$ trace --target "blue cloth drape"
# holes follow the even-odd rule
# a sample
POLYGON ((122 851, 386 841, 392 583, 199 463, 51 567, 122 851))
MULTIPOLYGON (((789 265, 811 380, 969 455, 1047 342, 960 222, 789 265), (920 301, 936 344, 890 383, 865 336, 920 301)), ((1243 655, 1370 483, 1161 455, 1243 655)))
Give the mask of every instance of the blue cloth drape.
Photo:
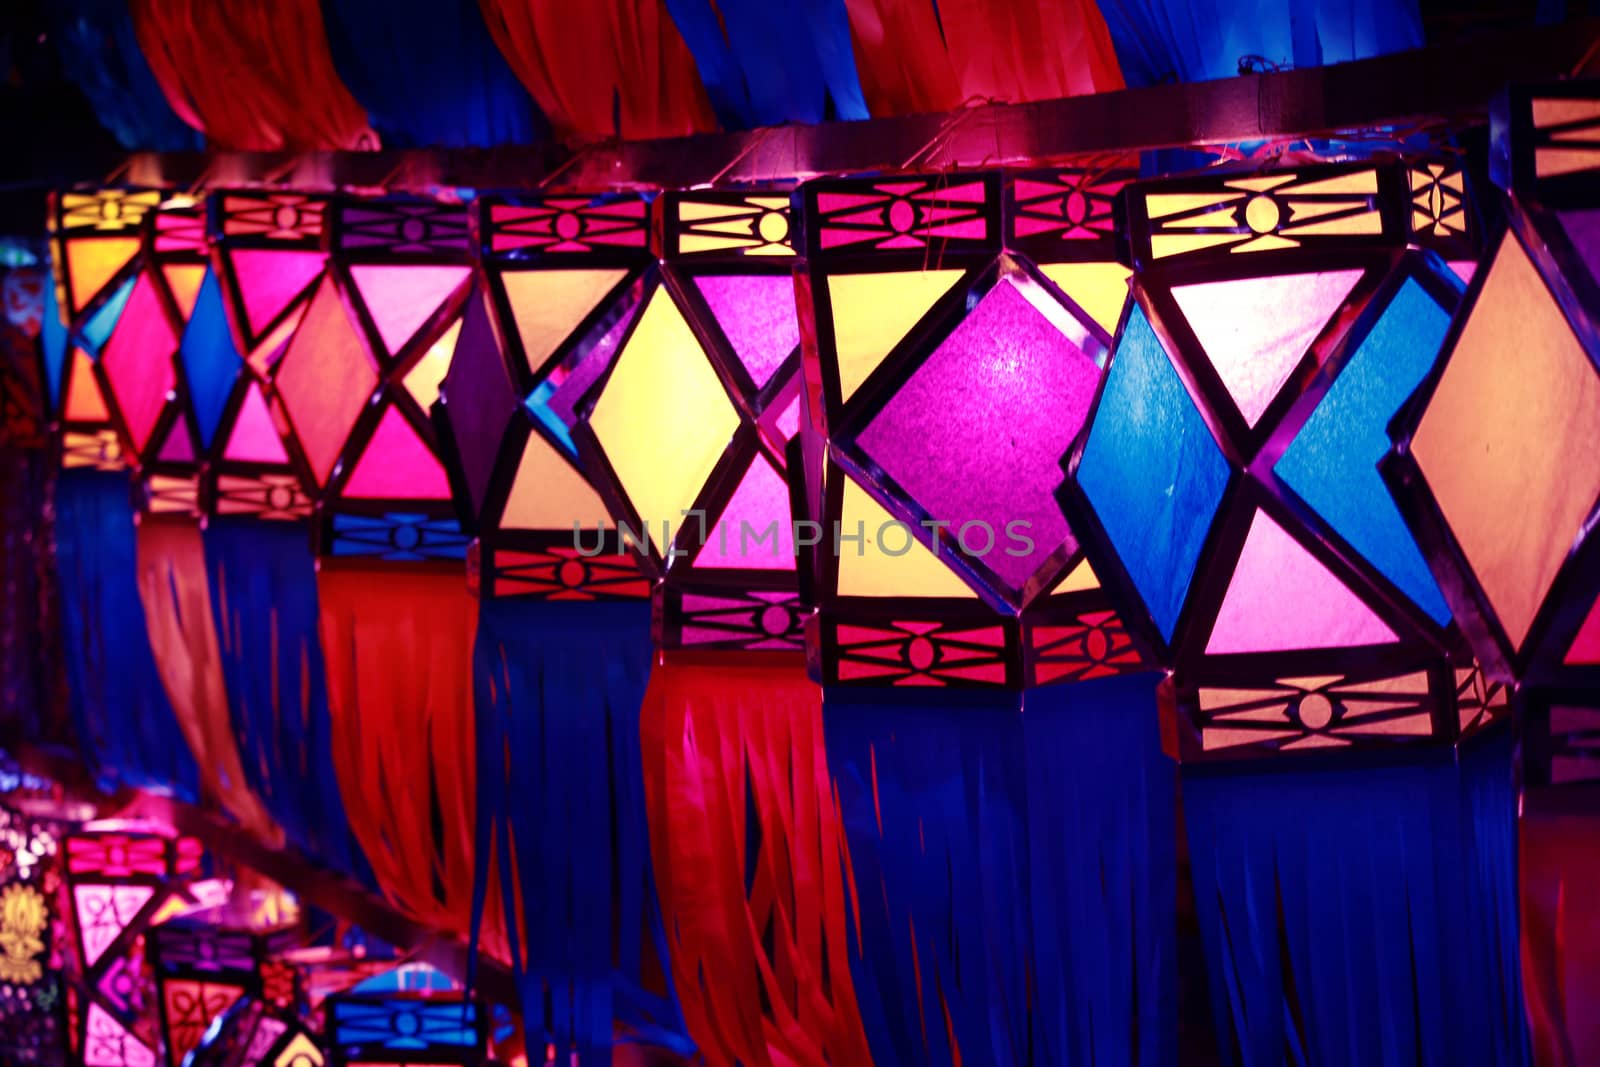
POLYGON ((63 471, 56 486, 56 557, 70 705, 83 754, 106 787, 140 786, 194 801, 198 794, 198 769, 164 690, 155 663, 137 583, 135 531, 129 477, 126 472, 76 469, 63 471))
POLYGON ((638 722, 652 657, 649 604, 483 601, 480 610, 475 657, 478 797, 478 848, 473 929, 477 930, 485 905, 491 853, 497 863, 530 1048, 554 1047, 563 1062, 572 1051, 585 1064, 608 1064, 614 1039, 693 1052, 665 965, 665 937, 652 875, 638 722), (507 873, 515 869, 522 899, 507 873))
POLYGON ((730 130, 794 122, 815 123, 828 119, 865 119, 869 115, 856 70, 848 13, 843 0, 716 0, 665 0, 669 12, 690 50, 719 121, 730 130))
POLYGON ((1164 1065, 1176 1063, 1175 771, 1159 748, 1153 678, 1135 677, 1015 694, 826 692, 824 710, 830 768, 836 778, 853 871, 852 967, 861 1014, 878 1067, 980 1063, 1004 1067, 1034 1063, 1164 1065))
POLYGON ((1237 0, 1097 0, 1113 39, 1127 84, 1136 87, 1171 81, 1187 82, 1229 77, 1239 74, 1241 58, 1258 57, 1270 64, 1300 68, 1344 62, 1422 46, 1425 42, 1418 0, 1237 0))
POLYGON ((168 103, 139 46, 127 0, 54 0, 51 6, 63 71, 80 87, 101 122, 125 148, 132 150, 175 151, 203 149, 204 138, 180 119, 168 103))
POLYGON ((1182 786, 1196 900, 1222 1063, 1242 1067, 1285 1064, 1360 1064, 1372 1067, 1505 1067, 1528 1063, 1518 957, 1514 798, 1509 739, 1499 737, 1454 761, 1452 752, 1435 750, 1383 766, 1319 769, 1300 767, 1185 769, 1182 786))
POLYGON ((499 51, 484 24, 476 0, 322 0, 323 19, 336 69, 356 100, 368 110, 369 120, 386 147, 451 146, 489 147, 499 144, 527 144, 546 138, 549 130, 542 115, 499 51))
POLYGON ((309 532, 303 523, 220 517, 211 519, 203 533, 212 602, 236 740, 248 783, 294 846, 325 865, 374 888, 371 871, 353 838, 346 818, 331 754, 331 730, 318 622, 317 586, 309 532))

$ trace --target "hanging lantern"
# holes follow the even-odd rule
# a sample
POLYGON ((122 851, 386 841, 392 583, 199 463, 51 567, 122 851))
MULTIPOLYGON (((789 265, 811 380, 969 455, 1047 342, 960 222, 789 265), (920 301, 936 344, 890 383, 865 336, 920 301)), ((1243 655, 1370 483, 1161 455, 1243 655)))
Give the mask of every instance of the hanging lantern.
POLYGON ((1405 250, 1412 209, 1406 171, 1398 165, 1352 164, 1138 183, 1125 192, 1135 267, 1134 294, 1086 431, 1072 452, 1061 500, 1104 579, 1130 608, 1129 625, 1159 661, 1173 668, 1178 716, 1171 736, 1183 758, 1457 738, 1504 710, 1504 693, 1484 682, 1459 648, 1452 613, 1378 474, 1388 422, 1426 372, 1459 299, 1460 283, 1435 255, 1405 250))
POLYGON ((63 467, 122 468, 122 450, 94 363, 133 292, 143 240, 142 229, 145 217, 163 198, 154 190, 108 188, 96 191, 59 193, 54 199, 49 219, 55 284, 48 289, 41 336, 45 360, 45 378, 51 414, 61 433, 63 467))
MULTIPOLYGON (((663 648, 800 650, 801 634, 784 451, 800 421, 799 330, 793 299, 791 223, 787 196, 780 192, 730 193, 666 193, 661 199, 662 267, 642 283, 637 314, 620 338, 612 364, 600 372, 582 401, 583 417, 573 435, 620 535, 654 583, 659 646, 663 648)), ((577 541, 600 543, 590 534, 580 534, 577 541)))
MULTIPOLYGON (((213 1022, 243 997, 266 999, 264 967, 297 938, 292 928, 261 932, 228 928, 197 917, 172 920, 156 928, 147 938, 147 951, 155 975, 168 1067, 178 1067, 199 1042, 213 1022)), ((284 990, 274 989, 273 994, 281 998, 284 990)))
POLYGON ((579 399, 613 362, 620 339, 658 276, 648 245, 648 203, 640 197, 557 197, 511 201, 484 199, 478 207, 486 290, 472 301, 437 413, 440 434, 450 455, 459 508, 477 537, 473 577, 480 596, 572 600, 641 599, 650 589, 610 523, 606 505, 582 469, 573 433, 579 399), (580 555, 573 534, 576 527, 606 529, 600 552, 580 555))
POLYGON ((803 188, 806 260, 800 299, 806 330, 806 385, 812 427, 825 450, 811 449, 805 472, 806 511, 820 526, 801 558, 813 570, 818 617, 810 650, 824 684, 935 685, 1018 688, 1137 670, 1140 660, 1051 494, 1060 474, 1056 463, 1089 409, 1126 291, 1127 268, 1120 262, 1110 203, 1128 174, 1102 168, 1040 172, 811 182, 803 188))
POLYGON ((333 1067, 352 1067, 409 1064, 474 1067, 484 1062, 487 1052, 487 1018, 477 1001, 463 993, 366 993, 346 992, 330 997, 325 1005, 328 1039, 333 1067))
POLYGON ((67 899, 72 905, 78 952, 68 999, 74 1009, 72 1045, 84 1067, 155 1067, 159 1043, 155 1016, 155 991, 145 967, 144 939, 162 915, 182 907, 186 885, 199 873, 203 853, 198 840, 137 829, 76 832, 64 839, 67 899))
POLYGON ((63 1022, 62 933, 66 928, 58 913, 61 875, 58 854, 60 825, 5 806, 0 806, 0 1045, 20 1064, 60 1063, 67 1051, 63 1022))
POLYGON ((235 1002, 208 1031, 191 1055, 188 1067, 322 1067, 328 1061, 312 1033, 293 1015, 271 1009, 263 1002, 244 996, 235 1002))
POLYGON ((1497 677, 1526 684, 1592 688, 1600 683, 1600 539, 1592 534, 1600 510, 1600 306, 1600 266, 1595 259, 1600 200, 1594 189, 1600 165, 1600 95, 1590 82, 1514 90, 1496 113, 1495 154, 1507 198, 1508 228, 1488 254, 1417 397, 1397 425, 1396 455, 1385 472, 1417 529, 1476 655, 1497 677), (1497 417, 1480 417, 1487 404, 1497 417))

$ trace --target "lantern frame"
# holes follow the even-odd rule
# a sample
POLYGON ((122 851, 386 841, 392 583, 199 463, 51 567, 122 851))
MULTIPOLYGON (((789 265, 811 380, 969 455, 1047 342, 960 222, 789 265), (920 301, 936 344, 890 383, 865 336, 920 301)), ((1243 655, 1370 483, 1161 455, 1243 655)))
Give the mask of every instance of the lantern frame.
MULTIPOLYGON (((468 554, 469 584, 482 598, 641 600, 651 595, 648 580, 614 528, 604 531, 598 555, 578 556, 571 531, 502 526, 524 452, 535 435, 578 477, 593 485, 591 474, 578 455, 529 409, 529 401, 541 387, 577 370, 592 358, 615 359, 616 349, 601 358, 593 350, 638 315, 659 271, 650 249, 649 201, 632 193, 570 194, 479 197, 472 214, 474 246, 482 287, 471 299, 483 300, 496 351, 494 366, 505 375, 513 402, 479 501, 473 498, 461 445, 451 423, 447 376, 441 398, 432 407, 432 419, 450 480, 455 511, 463 530, 474 539, 468 554), (620 272, 615 280, 534 366, 521 335, 508 278, 591 270, 620 272)), ((464 418, 485 417, 469 411, 464 418)))
POLYGON ((802 586, 817 606, 817 619, 807 628, 811 672, 826 685, 926 685, 1018 689, 1139 669, 1143 665, 1098 579, 1077 582, 1084 552, 1055 546, 1018 588, 965 549, 958 534, 934 524, 928 509, 895 483, 858 442, 859 436, 963 324, 980 299, 1002 284, 1012 286, 1044 319, 1067 318, 1081 335, 1076 348, 1103 370, 1113 334, 1050 269, 1057 264, 1098 264, 1125 278, 1127 251, 1115 222, 1114 199, 1133 174, 1119 158, 1052 169, 813 181, 795 195, 802 216, 805 257, 797 270, 810 427, 794 451, 796 513, 833 527, 842 518, 846 476, 893 520, 906 525, 916 545, 933 549, 972 597, 846 595, 839 588, 840 559, 825 542, 800 555, 802 586), (829 276, 920 271, 929 267, 962 271, 844 396, 829 276))
POLYGON ((266 932, 226 928, 193 919, 182 919, 156 926, 147 937, 146 949, 155 978, 163 1042, 170 1067, 179 1067, 186 1053, 196 1046, 210 1024, 243 998, 264 998, 263 965, 294 944, 298 933, 292 926, 266 932), (178 1023, 171 1017, 175 995, 185 991, 200 998, 198 1008, 205 1015, 201 1021, 182 1024, 193 1029, 194 1044, 180 1051, 176 1042, 178 1023), (205 1000, 211 991, 222 989, 230 990, 235 996, 221 1011, 208 1012, 205 1000))
POLYGON ((1518 693, 1518 715, 1521 728, 1520 766, 1523 790, 1530 810, 1592 814, 1600 803, 1600 691, 1588 686, 1552 687, 1527 688, 1518 693))
POLYGON ((331 995, 324 1002, 330 1067, 351 1067, 414 1064, 442 1067, 449 1065, 475 1067, 486 1060, 488 1043, 488 1014, 476 999, 464 993, 374 993, 344 992, 331 995), (448 1031, 466 1040, 429 1041, 426 1036, 429 1015, 434 1021, 453 1027, 448 1031), (371 1024, 380 1020, 392 1031, 398 1043, 371 1024), (410 1017, 413 1023, 403 1027, 398 1019, 410 1017))

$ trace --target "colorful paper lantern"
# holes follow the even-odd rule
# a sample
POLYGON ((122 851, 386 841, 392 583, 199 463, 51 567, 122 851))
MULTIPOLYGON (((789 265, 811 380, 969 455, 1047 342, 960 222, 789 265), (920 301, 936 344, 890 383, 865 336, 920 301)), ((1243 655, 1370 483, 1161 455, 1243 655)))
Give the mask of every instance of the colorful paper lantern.
MULTIPOLYGON (((291 927, 267 932, 226 927, 203 916, 168 921, 147 935, 147 950, 155 976, 167 1062, 172 1067, 177 1067, 198 1044, 212 1023, 243 997, 267 1000, 266 968, 280 952, 293 944, 298 934, 291 927)), ((282 1000, 284 990, 273 988, 272 994, 282 1000)), ((293 1006, 292 979, 287 1002, 293 1006)))
POLYGON ((479 596, 567 600, 634 600, 649 597, 649 586, 613 527, 607 507, 582 465, 573 435, 579 399, 612 364, 621 338, 659 276, 649 248, 648 202, 637 196, 603 197, 558 196, 510 200, 482 199, 478 208, 485 290, 471 301, 435 416, 448 455, 459 511, 476 537, 474 576, 479 596), (574 527, 607 528, 601 552, 579 554, 574 527))
POLYGON ((145 217, 164 199, 162 194, 153 190, 110 188, 92 191, 61 193, 54 198, 49 219, 55 284, 48 290, 41 334, 49 408, 62 439, 62 466, 119 469, 124 466, 121 444, 94 364, 131 297, 139 267, 145 217))
POLYGON ((220 1016, 191 1054, 188 1067, 323 1067, 327 1058, 314 1036, 295 1016, 273 1010, 259 1000, 243 996, 220 1016))
POLYGON ((145 966, 144 938, 163 914, 182 909, 184 889, 200 871, 202 850, 198 840, 134 828, 81 831, 64 838, 67 898, 71 903, 77 940, 77 952, 69 999, 72 1010, 72 1046, 82 1067, 155 1067, 160 1043, 155 1010, 155 989, 145 966))
POLYGON ((484 1062, 487 1052, 487 1019, 478 1002, 463 993, 349 993, 331 996, 326 1003, 326 1027, 332 1067, 350 1067, 411 1064, 474 1066, 484 1062))
POLYGON ((1138 638, 1174 675, 1177 716, 1171 740, 1186 759, 1455 738, 1504 707, 1504 694, 1480 680, 1460 649, 1451 611, 1378 473, 1387 424, 1428 369, 1459 299, 1460 282, 1434 254, 1406 250, 1410 191, 1400 165, 1351 164, 1137 183, 1125 192, 1135 292, 1087 427, 1071 454, 1061 502, 1138 638))
POLYGON ((1507 228, 1486 257, 1414 401, 1396 425, 1396 453, 1384 472, 1414 525, 1476 655, 1499 678, 1524 684, 1594 688, 1600 681, 1600 538, 1593 535, 1600 508, 1600 261, 1596 259, 1600 214, 1600 94, 1590 82, 1517 89, 1499 107, 1494 131, 1498 178, 1507 187, 1507 228))
POLYGON ((821 527, 801 561, 809 568, 819 614, 809 651, 825 684, 992 686, 1014 688, 1136 670, 1139 658, 1052 495, 1060 474, 1056 461, 1071 443, 1093 398, 1127 287, 1110 205, 1127 172, 1090 168, 1027 173, 816 181, 802 188, 806 258, 799 297, 805 336, 807 406, 815 438, 805 457, 805 513, 821 527))
MULTIPOLYGON (((659 646, 663 648, 800 650, 802 616, 796 584, 785 448, 800 426, 799 328, 794 301, 792 221, 786 193, 669 193, 660 197, 661 268, 642 280, 638 309, 617 342, 614 359, 599 374, 581 401, 582 418, 572 433, 579 452, 605 502, 611 523, 654 584, 659 646)), ((592 530, 577 538, 584 545, 602 546, 592 530)))

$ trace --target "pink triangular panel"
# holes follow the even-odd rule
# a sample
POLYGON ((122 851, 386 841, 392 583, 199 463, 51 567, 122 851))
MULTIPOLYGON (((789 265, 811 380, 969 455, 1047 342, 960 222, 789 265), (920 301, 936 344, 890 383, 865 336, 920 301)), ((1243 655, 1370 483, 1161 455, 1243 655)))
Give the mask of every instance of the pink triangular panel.
POLYGON ((1253 427, 1284 385, 1300 359, 1346 299, 1363 273, 1359 269, 1249 278, 1174 287, 1174 297, 1213 366, 1247 422, 1253 427))
POLYGON ((469 268, 461 266, 368 265, 351 267, 351 273, 389 354, 394 355, 408 343, 422 325, 468 276, 469 268))
POLYGON ((157 457, 159 462, 192 463, 195 459, 195 452, 188 432, 181 418, 170 429, 157 457))
POLYGON ((82 1061, 86 1067, 155 1067, 155 1055, 150 1049, 113 1016, 98 1004, 91 1002, 88 1007, 82 1061))
POLYGON ((709 275, 695 280, 716 319, 758 389, 765 386, 786 358, 800 343, 799 329, 792 278, 787 275, 709 275))
POLYGON ((1387 644, 1397 640, 1395 633, 1364 602, 1270 517, 1258 510, 1255 514, 1207 646, 1209 654, 1268 652, 1387 644))
POLYGON ((249 386, 225 451, 225 458, 245 462, 270 463, 288 463, 287 455, 258 384, 253 381, 249 386))
POLYGON ((716 524, 708 532, 708 539, 695 559, 694 566, 773 570, 788 570, 794 567, 794 550, 787 484, 763 456, 756 455, 716 524), (775 523, 776 533, 769 532, 775 523))
POLYGON ((1477 260, 1453 260, 1448 262, 1448 267, 1465 283, 1470 284, 1477 268, 1477 260))
POLYGON ((449 499, 450 492, 446 475, 438 459, 398 409, 391 406, 384 414, 373 437, 357 462, 344 491, 346 497, 390 499, 449 499))
POLYGON ((325 258, 320 252, 300 251, 241 250, 230 253, 252 339, 256 337, 307 287, 323 268, 325 258))
POLYGON ((81 934, 86 966, 93 966, 156 892, 151 886, 80 885, 74 888, 74 902, 81 934))
POLYGON ((173 358, 178 342, 148 273, 142 271, 100 359, 136 450, 143 450, 175 382, 173 358))
POLYGON ((1597 599, 1590 609, 1574 641, 1565 658, 1565 662, 1570 665, 1600 665, 1600 599, 1597 599))

